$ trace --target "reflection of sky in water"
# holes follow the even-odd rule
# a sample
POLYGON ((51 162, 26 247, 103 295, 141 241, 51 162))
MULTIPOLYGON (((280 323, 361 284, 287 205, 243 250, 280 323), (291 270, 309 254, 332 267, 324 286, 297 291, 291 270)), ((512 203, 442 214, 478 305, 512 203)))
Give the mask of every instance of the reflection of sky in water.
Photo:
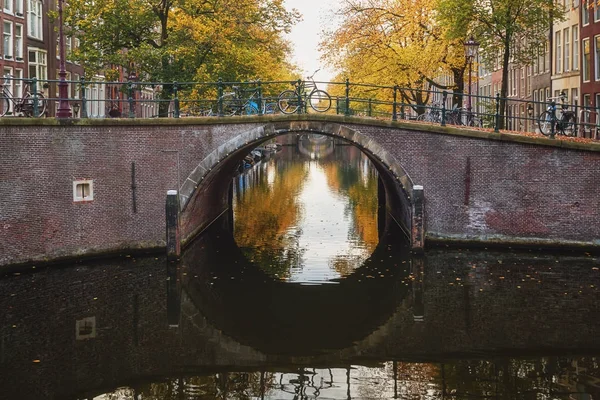
POLYGON ((302 265, 292 268, 289 280, 299 282, 322 281, 339 278, 340 274, 334 269, 333 262, 336 259, 354 260, 359 257, 361 261, 368 257, 365 247, 354 241, 349 241, 349 232, 352 227, 351 217, 345 210, 348 200, 332 189, 328 184, 323 168, 317 162, 310 162, 308 168, 308 175, 298 199, 302 211, 300 219, 297 224, 289 229, 288 234, 295 235, 302 258, 302 265))

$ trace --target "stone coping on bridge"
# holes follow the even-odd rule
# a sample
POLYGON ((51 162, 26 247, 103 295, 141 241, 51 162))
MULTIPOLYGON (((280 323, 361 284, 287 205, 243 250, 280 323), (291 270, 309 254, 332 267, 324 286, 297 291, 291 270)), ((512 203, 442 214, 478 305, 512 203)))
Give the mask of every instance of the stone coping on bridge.
POLYGON ((130 126, 183 126, 248 123, 267 123, 281 121, 316 121, 387 127, 424 131, 434 133, 468 137, 521 143, 588 151, 600 152, 600 142, 589 139, 573 138, 558 136, 554 139, 540 135, 534 136, 512 131, 502 131, 497 133, 490 129, 449 126, 444 126, 420 122, 403 120, 395 121, 373 118, 327 114, 310 113, 312 114, 274 114, 258 116, 208 117, 164 118, 96 118, 76 119, 4 117, 0 119, 0 128, 4 126, 71 126, 75 127, 130 126))

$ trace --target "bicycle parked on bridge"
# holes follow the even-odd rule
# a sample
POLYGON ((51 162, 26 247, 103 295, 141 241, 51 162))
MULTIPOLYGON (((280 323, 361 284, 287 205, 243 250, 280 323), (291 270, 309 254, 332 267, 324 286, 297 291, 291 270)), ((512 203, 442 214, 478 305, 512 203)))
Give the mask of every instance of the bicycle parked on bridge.
POLYGON ((441 123, 441 104, 438 102, 433 102, 431 106, 427 108, 425 112, 419 115, 416 119, 418 121, 437 123, 441 123))
POLYGON ((332 102, 331 97, 326 91, 318 89, 313 76, 320 70, 318 69, 310 76, 308 76, 306 81, 298 81, 291 84, 295 86, 294 90, 286 90, 280 93, 278 100, 278 106, 281 112, 285 114, 292 114, 301 111, 306 111, 307 103, 314 111, 321 112, 327 112, 331 107, 332 102))
POLYGON ((12 102, 13 108, 12 115, 22 114, 26 117, 39 117, 44 116, 47 109, 47 101, 41 92, 37 92, 35 95, 31 92, 30 87, 32 85, 32 81, 28 80, 24 80, 27 84, 23 97, 14 97, 10 88, 11 82, 17 80, 10 75, 4 75, 4 81, 0 85, 1 89, 0 94, 0 117, 5 116, 10 110, 10 103, 12 102))
POLYGON ((551 103, 547 108, 547 110, 540 115, 538 119, 539 128, 541 133, 546 136, 554 135, 555 134, 569 136, 575 136, 576 132, 576 115, 574 111, 568 110, 569 105, 566 102, 566 94, 562 91, 559 97, 549 97, 548 100, 561 100, 560 114, 558 118, 556 115, 557 107, 556 102, 551 103))
MULTIPOLYGON (((219 100, 222 104, 223 115, 227 116, 242 115, 258 115, 260 106, 262 114, 273 114, 275 111, 275 103, 268 103, 263 100, 259 102, 259 88, 243 88, 239 86, 232 86, 233 92, 224 93, 219 100)), ((208 116, 217 115, 218 111, 215 113, 209 113, 208 116)))

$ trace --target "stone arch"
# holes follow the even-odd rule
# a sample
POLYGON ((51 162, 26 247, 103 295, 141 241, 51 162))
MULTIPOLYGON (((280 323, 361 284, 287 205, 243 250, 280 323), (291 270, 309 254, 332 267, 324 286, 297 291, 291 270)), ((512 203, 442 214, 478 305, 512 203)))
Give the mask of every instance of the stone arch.
POLYGON ((250 150, 273 137, 291 133, 312 133, 321 134, 345 140, 360 148, 372 161, 379 173, 381 185, 380 196, 384 194, 385 198, 386 216, 397 223, 409 238, 414 249, 422 250, 424 242, 423 199, 422 186, 415 185, 402 165, 374 139, 357 130, 341 124, 324 121, 277 121, 249 129, 221 145, 207 156, 200 163, 188 176, 179 191, 179 202, 181 213, 181 237, 184 244, 195 236, 227 211, 229 206, 230 182, 222 177, 231 175, 239 163, 250 150))

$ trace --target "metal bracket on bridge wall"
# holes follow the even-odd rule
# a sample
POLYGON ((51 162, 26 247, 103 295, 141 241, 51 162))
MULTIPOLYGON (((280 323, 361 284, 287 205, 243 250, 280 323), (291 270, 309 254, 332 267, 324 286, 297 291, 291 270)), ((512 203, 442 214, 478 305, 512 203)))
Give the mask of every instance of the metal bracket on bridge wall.
POLYGON ((166 237, 167 259, 172 260, 178 259, 181 253, 180 228, 179 201, 178 190, 167 190, 166 209, 166 237))
POLYGON ((412 217, 411 240, 411 246, 412 250, 420 253, 424 251, 425 224, 424 223, 425 216, 424 215, 424 195, 423 186, 419 185, 413 185, 412 206, 412 217))

